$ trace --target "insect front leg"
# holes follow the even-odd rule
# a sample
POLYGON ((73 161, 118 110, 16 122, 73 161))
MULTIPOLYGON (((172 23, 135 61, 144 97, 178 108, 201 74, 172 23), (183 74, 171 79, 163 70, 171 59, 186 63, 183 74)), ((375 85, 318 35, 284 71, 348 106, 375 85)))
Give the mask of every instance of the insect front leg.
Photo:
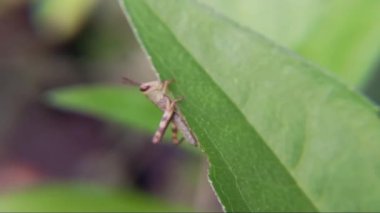
POLYGON ((173 116, 175 109, 175 105, 176 101, 171 102, 169 101, 168 101, 163 115, 161 120, 159 124, 159 128, 158 129, 154 135, 152 142, 155 144, 159 143, 161 140, 173 116))
POLYGON ((167 91, 167 89, 170 83, 174 82, 174 80, 167 80, 163 81, 163 83, 162 90, 165 95, 167 91))

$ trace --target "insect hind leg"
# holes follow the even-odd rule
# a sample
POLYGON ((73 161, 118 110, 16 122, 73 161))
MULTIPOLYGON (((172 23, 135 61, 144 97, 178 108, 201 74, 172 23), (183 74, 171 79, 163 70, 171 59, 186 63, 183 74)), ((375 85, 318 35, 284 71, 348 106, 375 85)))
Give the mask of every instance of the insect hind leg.
POLYGON ((172 121, 172 139, 173 143, 177 145, 181 143, 184 139, 183 136, 179 141, 178 138, 178 127, 175 122, 172 121))

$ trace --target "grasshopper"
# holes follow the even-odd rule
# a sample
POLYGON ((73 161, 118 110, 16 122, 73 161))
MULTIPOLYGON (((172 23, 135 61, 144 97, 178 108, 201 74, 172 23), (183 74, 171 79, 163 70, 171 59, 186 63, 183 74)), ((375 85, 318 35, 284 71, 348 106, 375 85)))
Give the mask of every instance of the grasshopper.
POLYGON ((176 103, 184 99, 182 98, 172 99, 167 95, 167 91, 169 84, 173 82, 173 80, 157 81, 152 81, 143 83, 139 83, 125 77, 123 79, 127 82, 135 86, 139 86, 140 91, 146 96, 157 106, 164 112, 160 122, 159 127, 155 133, 153 137, 152 142, 155 144, 159 143, 162 139, 162 138, 170 123, 172 123, 172 139, 174 144, 178 144, 183 140, 178 140, 177 134, 179 129, 182 133, 183 137, 190 143, 197 146, 198 142, 195 136, 189 127, 185 119, 176 106, 176 103))

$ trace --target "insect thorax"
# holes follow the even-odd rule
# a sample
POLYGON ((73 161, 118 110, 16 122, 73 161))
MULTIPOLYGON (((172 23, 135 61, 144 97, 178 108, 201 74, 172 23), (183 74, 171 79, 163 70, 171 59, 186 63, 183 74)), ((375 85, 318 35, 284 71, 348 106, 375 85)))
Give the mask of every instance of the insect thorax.
POLYGON ((155 104, 163 111, 164 111, 168 103, 170 103, 170 100, 168 96, 164 94, 160 91, 152 91, 151 93, 147 94, 148 98, 155 104))

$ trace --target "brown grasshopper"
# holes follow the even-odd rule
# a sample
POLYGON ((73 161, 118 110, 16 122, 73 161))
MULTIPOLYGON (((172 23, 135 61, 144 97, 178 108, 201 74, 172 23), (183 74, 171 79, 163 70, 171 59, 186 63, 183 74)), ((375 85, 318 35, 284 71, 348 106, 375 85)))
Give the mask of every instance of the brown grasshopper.
POLYGON ((132 80, 124 77, 123 79, 127 82, 131 84, 139 87, 141 92, 142 92, 156 105, 164 112, 158 128, 153 137, 152 141, 155 145, 160 142, 164 134, 170 123, 172 123, 172 139, 174 144, 179 144, 180 142, 177 135, 178 129, 182 132, 184 138, 190 143, 196 146, 198 143, 196 137, 190 129, 186 121, 183 116, 177 108, 176 105, 177 102, 182 100, 184 98, 180 98, 172 100, 167 94, 168 85, 172 82, 172 80, 158 81, 152 81, 144 83, 139 83, 132 80))

